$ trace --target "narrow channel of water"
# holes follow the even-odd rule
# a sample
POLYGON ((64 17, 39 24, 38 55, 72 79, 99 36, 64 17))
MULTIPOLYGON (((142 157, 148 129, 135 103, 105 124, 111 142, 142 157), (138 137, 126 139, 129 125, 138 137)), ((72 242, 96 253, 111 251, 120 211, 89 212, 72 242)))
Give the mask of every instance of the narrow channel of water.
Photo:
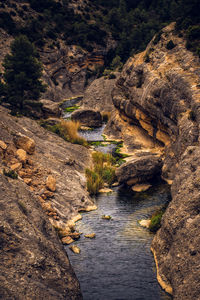
POLYGON ((164 293, 157 283, 155 265, 150 248, 153 236, 147 229, 141 227, 138 223, 139 220, 148 218, 153 212, 164 204, 169 198, 169 190, 166 184, 151 189, 148 193, 131 193, 125 190, 114 189, 113 193, 100 195, 96 200, 98 206, 98 210, 88 213, 84 213, 82 221, 77 223, 77 229, 83 233, 80 240, 75 243, 82 249, 79 255, 73 253, 69 250, 67 250, 70 260, 81 285, 84 300, 168 300, 172 298, 164 293), (84 237, 84 234, 96 233, 96 238, 91 240, 84 237), (101 219, 103 214, 113 216, 110 221, 101 219))
MULTIPOLYGON (((79 280, 84 300, 168 300, 173 299, 163 291, 157 282, 155 265, 152 254, 150 250, 152 240, 154 235, 138 224, 139 220, 149 218, 153 212, 164 205, 170 198, 169 186, 165 184, 161 184, 151 188, 148 192, 138 193, 131 192, 124 189, 114 188, 112 193, 108 194, 101 194, 95 199, 97 203, 98 209, 89 213, 83 213, 83 219, 77 223, 76 229, 83 233, 80 239, 74 243, 80 247, 81 253, 77 255, 72 252, 66 247, 71 263, 79 280), (95 239, 84 238, 84 234, 95 233, 96 235, 95 239), (102 219, 102 215, 109 215, 113 218, 109 220, 102 219)), ((88 140, 101 140, 103 128, 81 133, 88 140)))

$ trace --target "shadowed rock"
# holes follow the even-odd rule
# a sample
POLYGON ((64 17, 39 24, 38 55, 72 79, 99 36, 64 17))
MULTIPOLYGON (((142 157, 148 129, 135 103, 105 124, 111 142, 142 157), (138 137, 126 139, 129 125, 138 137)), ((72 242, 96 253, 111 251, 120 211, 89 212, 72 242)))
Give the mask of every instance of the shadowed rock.
POLYGON ((75 121, 78 121, 83 125, 91 127, 101 127, 102 125, 102 118, 100 112, 94 110, 88 109, 81 109, 74 111, 71 116, 71 119, 75 121))
POLYGON ((116 170, 116 175, 118 179, 119 183, 127 183, 129 186, 138 182, 145 182, 148 180, 153 179, 153 178, 161 173, 162 163, 162 162, 161 158, 154 155, 147 155, 149 156, 140 157, 136 157, 134 158, 130 161, 124 164, 116 170))

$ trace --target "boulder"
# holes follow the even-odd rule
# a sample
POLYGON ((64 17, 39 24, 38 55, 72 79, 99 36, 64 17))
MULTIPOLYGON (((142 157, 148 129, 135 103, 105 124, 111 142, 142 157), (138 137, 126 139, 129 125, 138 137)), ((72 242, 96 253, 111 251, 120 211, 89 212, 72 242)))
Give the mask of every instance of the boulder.
POLYGON ((19 171, 22 167, 22 164, 20 163, 16 163, 12 165, 11 166, 11 170, 15 171, 19 171))
POLYGON ((26 163, 27 157, 26 151, 22 149, 18 149, 16 153, 18 158, 20 162, 25 163, 26 163))
POLYGON ((7 149, 7 145, 2 141, 0 139, 0 147, 2 150, 6 150, 7 149))
POLYGON ((152 185, 145 183, 147 184, 143 183, 145 184, 137 184, 133 186, 132 187, 131 189, 135 192, 144 192, 148 190, 152 185))
POLYGON ((48 176, 46 181, 46 185, 49 190, 53 192, 56 190, 56 179, 51 175, 49 176, 48 176))
POLYGON ((15 135, 14 140, 15 144, 17 148, 25 150, 28 154, 33 154, 35 150, 35 141, 32 139, 24 135, 15 135))
POLYGON ((135 157, 131 160, 129 162, 125 163, 120 167, 116 170, 116 175, 118 179, 119 183, 127 183, 128 185, 132 185, 138 182, 145 182, 148 180, 153 179, 153 178, 161 173, 162 164, 162 160, 160 157, 153 155, 147 155, 149 156, 139 157, 135 157))
POLYGON ((71 119, 74 121, 79 121, 82 125, 92 127, 101 127, 102 125, 102 117, 100 113, 100 112, 90 109, 81 109, 74 111, 71 116, 71 119))
POLYGON ((120 74, 115 72, 114 79, 111 79, 103 77, 99 78, 95 80, 89 85, 84 94, 84 97, 82 101, 82 105, 85 109, 86 108, 98 109, 99 111, 110 112, 112 111, 114 107, 111 94, 117 79, 117 76, 120 74))
POLYGON ((71 251, 75 253, 75 254, 79 254, 81 251, 79 247, 74 245, 69 247, 71 251))
POLYGON ((74 242, 74 241, 71 237, 67 236, 68 237, 65 237, 61 239, 62 243, 68 245, 74 242))
POLYGON ((47 118, 51 116, 52 117, 60 117, 61 115, 61 109, 59 105, 59 103, 56 103, 50 100, 44 99, 40 100, 40 101, 42 104, 42 110, 44 114, 44 118, 47 118))
POLYGON ((92 239, 96 237, 96 234, 94 233, 90 233, 92 234, 85 234, 84 236, 85 238, 89 238, 92 239))

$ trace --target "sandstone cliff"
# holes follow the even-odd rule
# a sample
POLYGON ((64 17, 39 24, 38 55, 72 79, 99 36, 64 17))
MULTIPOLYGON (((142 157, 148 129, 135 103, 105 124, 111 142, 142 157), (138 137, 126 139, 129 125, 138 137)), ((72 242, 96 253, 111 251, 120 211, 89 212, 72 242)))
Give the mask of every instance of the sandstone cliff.
POLYGON ((150 43, 145 51, 129 59, 125 65, 112 93, 113 102, 116 110, 106 128, 106 133, 109 137, 122 138, 125 143, 124 152, 133 153, 140 151, 149 151, 163 154, 164 164, 162 170, 162 177, 172 184, 172 200, 163 218, 162 227, 155 236, 152 246, 152 250, 155 256, 158 269, 158 279, 161 284, 168 292, 173 293, 174 299, 189 299, 193 300, 200 299, 200 281, 198 276, 200 255, 199 246, 199 230, 198 226, 200 205, 199 204, 199 129, 200 69, 199 58, 186 50, 184 39, 176 34, 173 23, 162 30, 161 35, 157 35, 150 43))

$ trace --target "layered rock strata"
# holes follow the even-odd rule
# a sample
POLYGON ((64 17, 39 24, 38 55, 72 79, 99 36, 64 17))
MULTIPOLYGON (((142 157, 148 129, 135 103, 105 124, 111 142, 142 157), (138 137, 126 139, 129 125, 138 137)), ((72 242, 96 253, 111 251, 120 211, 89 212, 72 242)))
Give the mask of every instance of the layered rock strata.
POLYGON ((158 281, 167 292, 172 293, 175 299, 184 300, 189 299, 193 300, 200 299, 200 280, 198 276, 200 255, 199 246, 199 212, 200 208, 199 199, 199 131, 200 117, 199 113, 200 87, 200 67, 199 58, 186 49, 184 39, 176 34, 174 23, 162 30, 161 35, 154 38, 150 43, 145 51, 130 58, 125 65, 112 93, 113 102, 116 110, 108 124, 106 132, 109 137, 122 138, 125 143, 124 152, 135 153, 145 151, 163 153, 162 177, 172 185, 172 200, 164 215, 161 228, 155 236, 152 247, 158 269, 158 281), (168 49, 168 44, 171 39, 174 45, 173 49, 168 49))

